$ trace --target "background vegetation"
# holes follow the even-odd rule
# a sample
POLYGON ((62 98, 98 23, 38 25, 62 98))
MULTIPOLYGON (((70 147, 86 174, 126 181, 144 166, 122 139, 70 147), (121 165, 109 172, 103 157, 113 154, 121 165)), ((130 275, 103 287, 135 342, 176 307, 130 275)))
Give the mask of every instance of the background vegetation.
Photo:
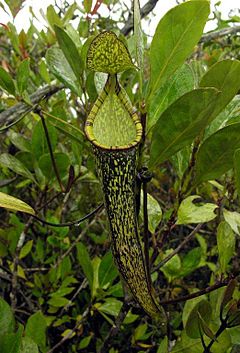
MULTIPOLYGON (((27 32, 17 33, 13 23, 0 26, 0 130, 1 155, 0 160, 0 206, 28 212, 22 213, 0 208, 0 353, 103 352, 138 352, 229 353, 240 352, 239 263, 240 208, 240 100, 239 25, 240 19, 236 13, 225 22, 216 8, 217 27, 214 32, 201 36, 208 14, 207 1, 194 1, 193 11, 180 5, 160 23, 152 41, 141 32, 139 17, 147 17, 158 1, 149 1, 139 13, 135 1, 135 15, 123 4, 117 21, 99 16, 98 9, 105 2, 113 15, 120 6, 116 0, 84 1, 81 5, 63 2, 63 6, 49 6, 44 13, 48 26, 39 32, 32 23, 27 32), (120 81, 143 120, 147 117, 146 138, 141 160, 142 166, 150 165, 154 177, 148 184, 148 198, 150 261, 154 285, 168 317, 167 332, 163 332, 136 304, 123 288, 111 255, 108 226, 104 209, 100 209, 90 218, 79 224, 71 225, 72 221, 82 218, 102 203, 102 194, 96 173, 92 151, 83 134, 84 121, 105 81, 105 76, 88 71, 86 67, 86 53, 93 36, 104 30, 113 30, 126 44, 139 70, 129 70, 120 75, 120 81), (68 223, 63 227, 55 227, 42 223, 31 217, 32 209, 14 200, 11 207, 5 193, 31 204, 38 217, 52 223, 68 223), (177 35, 182 35, 176 50, 177 35), (78 21, 77 27, 73 27, 72 20, 78 21), (135 33, 131 32, 135 20, 135 33)), ((20 11, 23 1, 7 0, 13 18, 20 11)), ((142 229, 143 212, 140 210, 140 225, 142 229)))

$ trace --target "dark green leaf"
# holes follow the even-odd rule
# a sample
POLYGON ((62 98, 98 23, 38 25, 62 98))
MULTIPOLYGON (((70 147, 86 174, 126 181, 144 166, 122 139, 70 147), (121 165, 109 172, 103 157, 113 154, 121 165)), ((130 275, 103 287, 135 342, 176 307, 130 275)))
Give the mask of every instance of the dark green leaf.
POLYGON ((218 131, 203 142, 201 146, 197 155, 196 164, 196 169, 195 184, 198 184, 204 181, 214 179, 219 177, 233 167, 233 163, 234 153, 236 149, 240 148, 240 141, 239 137, 240 133, 240 123, 235 123, 224 128, 218 131))
POLYGON ((17 85, 20 95, 25 91, 28 85, 28 81, 30 73, 29 59, 25 59, 25 60, 21 62, 18 68, 17 73, 17 85))
POLYGON ((14 317, 11 309, 7 302, 5 301, 0 297, 0 336, 8 333, 12 333, 14 329, 15 322, 14 321, 14 317))
MULTIPOLYGON (((54 155, 55 162, 59 173, 60 178, 62 178, 67 175, 69 168, 70 164, 70 160, 67 154, 59 152, 55 152, 54 155)), ((56 177, 53 167, 52 161, 49 153, 42 155, 39 160, 39 166, 44 175, 46 176, 48 180, 50 180, 56 177)))
POLYGON ((218 92, 214 89, 210 88, 208 89, 198 89, 187 93, 181 97, 167 108, 158 120, 156 124, 153 132, 149 166, 151 168, 171 157, 174 154, 184 147, 190 144, 194 139, 205 127, 208 121, 209 114, 211 113, 215 106, 215 102, 218 92))
POLYGON ((75 45, 75 44, 68 34, 61 28, 56 26, 54 26, 55 31, 59 45, 65 57, 73 71, 79 83, 80 81, 81 83, 81 77, 83 70, 83 65, 81 57, 75 45))
POLYGON ((46 330, 47 326, 45 317, 44 316, 41 311, 37 311, 37 312, 30 316, 27 322, 25 332, 26 337, 30 337, 41 349, 42 350, 45 348, 46 344, 46 330))
POLYGON ((0 87, 1 87, 9 93, 13 95, 15 95, 15 89, 14 82, 9 73, 6 71, 1 67, 0 68, 0 87))
POLYGON ((116 267, 113 261, 113 258, 111 252, 107 252, 104 257, 103 257, 99 267, 99 284, 101 288, 111 285, 114 280, 118 275, 118 272, 116 267))
POLYGON ((11 155, 6 153, 3 153, 0 157, 0 164, 3 166, 8 168, 17 174, 21 175, 35 182, 35 180, 33 176, 29 171, 18 159, 11 155))
POLYGON ((224 292, 224 294, 222 300, 220 309, 221 311, 222 312, 224 308, 229 302, 232 298, 233 293, 237 285, 237 283, 236 279, 232 279, 228 284, 224 292))
POLYGON ((192 338, 196 338, 200 337, 199 326, 199 312, 204 321, 208 324, 211 318, 211 311, 212 311, 210 303, 206 300, 204 299, 195 305, 190 314, 186 323, 186 327, 185 327, 187 335, 192 338))
POLYGON ((240 149, 239 149, 235 151, 234 156, 234 170, 235 184, 239 200, 240 198, 240 149))
POLYGON ((203 332, 206 336, 215 341, 216 339, 214 334, 207 324, 206 323, 205 321, 202 317, 200 313, 198 313, 199 317, 199 321, 200 327, 203 332))
POLYGON ((65 86, 69 88, 79 96, 81 95, 81 89, 78 81, 74 73, 64 55, 61 49, 54 47, 48 49, 46 56, 47 63, 51 72, 55 75, 57 79, 65 85, 65 86))
POLYGON ((21 345, 21 340, 23 331, 23 327, 21 325, 16 333, 12 333, 3 335, 1 336, 0 334, 0 341, 1 353, 20 353, 21 345))
POLYGON ((217 98, 217 102, 216 103, 215 108, 212 112, 209 117, 209 122, 213 120, 225 107, 233 98, 237 93, 240 87, 240 62, 235 60, 225 60, 218 62, 210 68, 208 72, 203 76, 200 83, 200 87, 214 87, 220 91, 220 93, 217 98))
POLYGON ((182 260, 181 269, 179 273, 179 277, 183 277, 188 275, 192 272, 197 269, 200 262, 202 253, 201 254, 201 249, 202 248, 198 247, 191 250, 184 256, 182 260))
POLYGON ((93 281, 93 268, 89 254, 87 250, 87 249, 83 243, 79 243, 78 245, 77 243, 77 255, 78 261, 81 266, 84 273, 87 279, 88 279, 89 285, 92 291, 93 281))
POLYGON ((189 91, 193 90, 194 86, 194 79, 193 72, 188 64, 184 64, 181 68, 176 71, 155 93, 152 97, 148 111, 147 128, 148 131, 153 127, 161 116, 161 115, 167 108, 171 104, 176 100, 189 91))
POLYGON ((189 55, 200 38, 209 14, 209 5, 208 1, 189 1, 171 9, 160 21, 158 25, 150 47, 150 59, 151 69, 150 90, 153 95, 163 84, 184 62, 189 55))
POLYGON ((217 231, 217 243, 219 256, 219 260, 222 274, 223 273, 225 273, 227 269, 227 266, 234 254, 235 250, 235 243, 236 241, 235 236, 231 228, 228 223, 223 221, 219 225, 217 231))
MULTIPOLYGON (((34 127, 32 135, 32 140, 31 144, 32 150, 33 153, 35 158, 38 159, 44 154, 50 151, 47 142, 47 141, 42 123, 41 119, 34 127)), ((52 148, 53 152, 55 150, 57 143, 57 133, 55 128, 51 125, 46 122, 48 133, 52 148)))

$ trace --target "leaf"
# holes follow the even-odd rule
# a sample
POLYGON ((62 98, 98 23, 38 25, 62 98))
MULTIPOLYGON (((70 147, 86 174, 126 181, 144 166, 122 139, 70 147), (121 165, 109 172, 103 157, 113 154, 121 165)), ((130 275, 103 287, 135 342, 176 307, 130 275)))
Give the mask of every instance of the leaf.
MULTIPOLYGON (((171 283, 172 279, 179 277, 178 276, 178 274, 181 268, 181 260, 179 255, 177 254, 169 260, 161 269, 161 270, 164 274, 169 280, 171 283)), ((173 250, 172 249, 168 249, 165 253, 163 259, 171 253, 172 253, 173 250)))
MULTIPOLYGON (((147 194, 147 201, 148 219, 148 223, 149 231, 152 233, 154 233, 162 218, 162 211, 160 206, 158 202, 154 197, 149 194, 147 194)), ((143 193, 141 190, 141 204, 142 206, 140 210, 140 217, 142 221, 143 219, 143 193)))
POLYGON ((6 71, 1 67, 0 68, 0 87, 1 87, 9 93, 13 95, 15 95, 15 89, 14 82, 9 73, 6 71))
POLYGON ((168 338, 166 335, 162 340, 157 351, 157 353, 168 353, 168 338))
POLYGON ((194 89, 194 79, 193 72, 189 65, 185 64, 173 74, 155 93, 152 97, 148 111, 147 128, 148 132, 157 122, 161 115, 168 107, 172 103, 186 93, 194 89))
POLYGON ((41 311, 37 311, 37 312, 30 316, 28 319, 26 326, 25 332, 25 336, 30 338, 39 346, 41 350, 45 350, 44 349, 46 345, 46 333, 47 325, 46 320, 44 316, 41 311))
POLYGON ((24 59, 20 64, 17 71, 17 85, 20 95, 27 89, 29 76, 30 74, 30 68, 29 63, 30 65, 30 60, 28 59, 24 59))
POLYGON ((34 240, 29 240, 22 248, 20 252, 19 259, 21 259, 27 256, 31 250, 32 249, 33 241, 34 240))
POLYGON ((35 213, 34 209, 30 206, 21 200, 19 199, 4 193, 0 192, 0 207, 1 207, 15 211, 19 211, 34 215, 35 213))
POLYGON ((214 87, 220 91, 220 93, 217 98, 216 104, 214 109, 209 117, 209 121, 212 121, 225 107, 233 98, 237 93, 240 87, 240 62, 236 60, 231 60, 229 59, 218 62, 210 68, 207 72, 202 78, 200 82, 200 87, 214 87))
POLYGON ((109 287, 117 276, 118 276, 118 272, 113 260, 113 258, 111 253, 110 251, 106 253, 102 259, 99 268, 99 275, 98 273, 99 279, 99 286, 102 288, 107 287, 105 286, 109 287))
POLYGON ((82 59, 75 45, 75 44, 68 34, 61 28, 57 26, 54 26, 55 31, 58 42, 61 49, 64 55, 70 66, 76 77, 78 82, 80 82, 83 71, 83 66, 82 59))
POLYGON ((8 5, 11 12, 13 16, 14 19, 18 13, 22 8, 23 4, 26 1, 24 0, 5 0, 6 4, 8 5))
POLYGON ((232 229, 236 234, 240 235, 240 213, 236 212, 232 212, 227 210, 228 209, 223 209, 223 214, 225 221, 229 224, 232 229))
POLYGON ((202 33, 210 11, 208 1, 189 1, 171 9, 160 21, 155 32, 150 49, 150 63, 151 67, 150 88, 150 92, 149 103, 151 100, 151 95, 155 93, 166 81, 184 62, 190 54, 200 38, 202 33))
POLYGON ((227 266, 234 254, 235 250, 235 243, 236 241, 235 236, 231 228, 227 222, 224 221, 219 224, 217 231, 217 244, 219 256, 219 261, 222 273, 225 273, 227 269, 227 266))
POLYGON ((63 307, 67 305, 68 303, 69 305, 69 301, 68 299, 64 297, 59 297, 56 296, 52 297, 52 298, 48 300, 48 304, 55 307, 63 307))
POLYGON ((202 197, 196 195, 192 195, 183 200, 180 205, 178 211, 178 216, 176 224, 183 224, 198 223, 207 222, 212 220, 216 218, 216 214, 214 212, 217 207, 218 209, 218 206, 214 204, 210 203, 206 203, 203 205, 199 206, 193 203, 193 201, 201 198, 202 197))
POLYGON ((240 148, 240 141, 239 137, 240 133, 240 123, 235 123, 224 128, 218 131, 205 140, 201 146, 197 154, 196 163, 196 172, 194 184, 196 185, 204 181, 211 180, 219 177, 233 167, 233 163, 234 153, 236 149, 240 148))
POLYGON ((104 303, 100 305, 97 309, 100 312, 102 312, 116 317, 119 313, 120 310, 122 306, 122 302, 114 298, 107 298, 104 303))
POLYGON ((81 95, 81 89, 78 81, 76 78, 74 73, 65 57, 63 53, 60 48, 54 47, 52 47, 47 50, 46 57, 46 59, 49 69, 57 79, 79 96, 81 95))
POLYGON ((18 149, 22 151, 29 152, 31 151, 31 148, 30 141, 25 138, 22 134, 19 134, 13 131, 14 130, 9 130, 7 133, 7 135, 10 140, 18 149))
POLYGON ((144 69, 144 49, 143 34, 141 26, 141 21, 140 4, 139 0, 134 0, 133 2, 133 6, 134 26, 134 40, 136 55, 136 60, 139 70, 139 85, 140 97, 141 99, 143 85, 144 69))
POLYGON ((21 325, 19 325, 19 329, 18 329, 17 333, 12 333, 3 335, 1 336, 0 334, 0 341, 1 353, 20 353, 21 345, 21 341, 23 330, 23 326, 21 325))
POLYGON ((198 268, 199 264, 200 264, 202 252, 200 247, 196 247, 188 252, 182 259, 181 268, 179 272, 179 277, 183 277, 188 275, 198 268))
POLYGON ((62 25, 62 21, 56 12, 53 5, 51 5, 47 7, 46 17, 49 24, 53 30, 55 25, 60 26, 62 25))
POLYGON ((135 68, 128 50, 122 41, 113 32, 105 31, 96 36, 91 43, 88 50, 87 57, 87 66, 89 70, 112 74, 116 74, 131 68, 135 68))
POLYGON ((6 153, 2 153, 0 157, 0 165, 1 165, 8 168, 17 174, 21 175, 33 181, 34 182, 36 182, 33 176, 29 171, 24 165, 23 163, 18 160, 18 159, 11 155, 6 153))
POLYGON ((36 343, 29 337, 23 337, 22 342, 22 348, 21 353, 39 353, 38 347, 36 343))
MULTIPOLYGON (((70 164, 70 160, 67 154, 59 152, 55 152, 57 153, 54 153, 54 157, 57 168, 60 178, 62 178, 68 174, 68 172, 70 164)), ((56 178, 51 158, 49 153, 42 155, 39 160, 39 166, 41 170, 48 180, 50 180, 56 178)))
MULTIPOLYGON (((34 125, 32 136, 31 147, 35 158, 38 159, 44 154, 48 153, 49 149, 44 129, 41 120, 39 120, 35 126, 34 125)), ((55 150, 57 143, 57 133, 56 129, 47 122, 46 121, 46 125, 48 132, 49 138, 51 142, 51 146, 53 151, 55 150)))
POLYGON ((194 139, 205 127, 208 121, 208 118, 214 108, 216 98, 218 93, 215 89, 209 88, 207 89, 198 89, 187 93, 169 106, 163 113, 155 125, 152 138, 149 167, 151 168, 171 157, 174 154, 186 146, 192 143, 194 139))
POLYGON ((81 242, 77 244, 77 258, 80 265, 88 281, 90 289, 92 290, 93 284, 93 268, 89 254, 87 249, 85 245, 81 242))
POLYGON ((207 300, 203 299, 195 305, 190 314, 186 323, 185 329, 188 336, 195 339, 200 337, 199 326, 199 313, 203 319, 206 323, 209 323, 211 318, 211 313, 212 311, 210 303, 207 300))
POLYGON ((224 308, 229 302, 232 298, 234 291, 237 285, 237 283, 236 279, 231 279, 228 284, 224 292, 220 308, 221 313, 222 312, 224 308))
POLYGON ((92 0, 83 0, 83 2, 84 8, 86 13, 90 13, 91 12, 92 4, 92 0))
POLYGON ((234 170, 235 184, 238 196, 240 199, 240 149, 237 149, 234 154, 234 170))
POLYGON ((4 335, 8 333, 12 333, 14 329, 15 323, 13 314, 11 309, 7 302, 5 301, 0 297, 0 336, 4 335))

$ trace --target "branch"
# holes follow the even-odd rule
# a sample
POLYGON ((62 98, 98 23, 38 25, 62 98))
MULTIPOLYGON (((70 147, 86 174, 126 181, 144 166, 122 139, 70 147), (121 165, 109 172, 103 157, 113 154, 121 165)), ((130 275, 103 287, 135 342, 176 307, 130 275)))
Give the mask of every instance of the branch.
POLYGON ((1 113, 0 114, 0 120, 1 128, 3 128, 3 125, 7 125, 7 126, 11 125, 17 121, 23 116, 32 111, 36 108, 36 106, 39 102, 45 98, 49 97, 56 93, 64 87, 63 85, 58 86, 54 85, 53 86, 47 85, 39 89, 31 95, 30 94, 30 98, 32 105, 32 106, 24 102, 19 103, 8 109, 7 109, 1 113))
POLYGON ((215 39, 228 35, 232 35, 237 33, 240 32, 240 26, 236 26, 232 27, 229 27, 225 28, 215 31, 208 33, 203 35, 200 40, 199 43, 204 43, 209 42, 215 39))
MULTIPOLYGON (((159 0, 149 0, 140 10, 140 14, 142 19, 143 18, 147 16, 155 7, 158 1, 159 0)), ((128 19, 121 31, 122 34, 125 35, 125 36, 129 34, 133 28, 133 16, 134 15, 130 14, 128 19)))

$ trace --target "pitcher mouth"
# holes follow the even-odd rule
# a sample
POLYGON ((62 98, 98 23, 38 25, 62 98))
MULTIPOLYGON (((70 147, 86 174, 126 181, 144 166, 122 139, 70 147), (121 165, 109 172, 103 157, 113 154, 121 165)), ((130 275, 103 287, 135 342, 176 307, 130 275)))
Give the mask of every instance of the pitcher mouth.
POLYGON ((143 131, 141 122, 137 114, 134 110, 124 90, 120 87, 116 76, 109 75, 108 79, 104 88, 93 106, 85 124, 85 132, 88 139, 92 144, 99 148, 106 150, 124 150, 132 148, 138 145, 141 140, 143 131))

